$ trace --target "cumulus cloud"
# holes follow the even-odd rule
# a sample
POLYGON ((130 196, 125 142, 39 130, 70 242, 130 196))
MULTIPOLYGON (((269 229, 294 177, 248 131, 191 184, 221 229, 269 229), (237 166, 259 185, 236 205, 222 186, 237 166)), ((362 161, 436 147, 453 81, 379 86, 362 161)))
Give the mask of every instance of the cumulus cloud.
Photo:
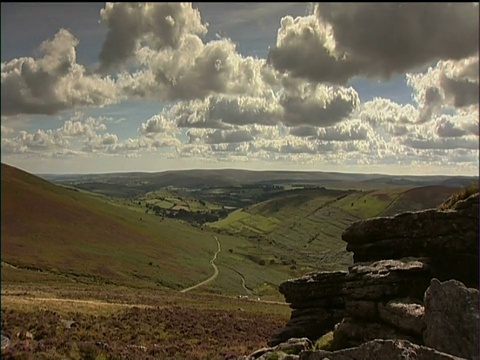
POLYGON ((408 138, 403 142, 407 146, 416 149, 463 149, 478 150, 478 139, 472 138, 444 138, 420 139, 416 139, 408 138))
POLYGON ((141 59, 141 68, 133 73, 123 72, 119 75, 118 84, 123 93, 130 96, 162 100, 184 100, 201 99, 213 94, 258 96, 270 88, 269 82, 275 82, 274 74, 266 69, 265 60, 244 57, 237 53, 235 44, 229 39, 215 40, 205 44, 197 37, 190 36, 186 38, 179 48, 174 50, 163 50, 158 52, 148 48, 142 48, 138 55, 141 59))
POLYGON ((457 61, 439 61, 434 67, 430 67, 425 73, 409 73, 406 75, 407 79, 407 84, 413 88, 414 92, 414 99, 421 108, 421 111, 419 115, 418 122, 424 122, 430 120, 444 108, 450 107, 457 108, 466 108, 473 107, 473 111, 478 108, 479 90, 478 55, 457 61))
POLYGON ((402 105, 395 102, 389 99, 380 98, 376 98, 362 104, 355 115, 362 121, 369 124, 377 131, 381 130, 393 136, 400 136, 408 134, 408 125, 416 122, 419 116, 419 110, 410 104, 402 105))
POLYGON ((315 81, 342 84, 354 76, 385 78, 443 59, 459 60, 478 53, 478 7, 472 3, 319 3, 316 7, 315 16, 295 18, 283 17, 278 34, 276 47, 269 51, 269 62, 278 70, 315 81))
POLYGON ((284 110, 283 123, 287 126, 296 126, 307 125, 321 127, 331 126, 341 121, 346 118, 356 109, 360 102, 357 92, 352 88, 346 88, 321 85, 313 85, 304 83, 293 91, 285 91, 281 96, 279 101, 284 110))
POLYGON ((464 130, 458 127, 452 122, 444 117, 442 117, 437 121, 436 128, 436 132, 439 137, 460 137, 468 133, 464 130))
POLYGON ((118 68, 134 57, 135 53, 142 44, 146 44, 151 48, 158 51, 164 49, 177 49, 187 35, 191 34, 202 35, 207 32, 207 26, 201 22, 200 12, 192 7, 191 3, 107 3, 100 13, 101 19, 109 28, 99 56, 100 62, 100 70, 105 71, 118 68))
POLYGON ((295 127, 290 129, 290 134, 294 136, 303 137, 307 137, 310 139, 316 139, 326 141, 343 141, 366 140, 371 128, 367 125, 358 120, 352 120, 354 121, 349 121, 333 126, 322 128, 317 128, 310 126, 305 126, 295 127))
POLYGON ((155 115, 149 119, 146 123, 142 123, 138 130, 144 135, 159 134, 172 134, 176 132, 177 128, 176 124, 172 121, 165 118, 166 117, 162 114, 158 115, 155 115))
POLYGON ((78 44, 78 40, 67 30, 61 29, 53 38, 42 43, 38 50, 40 58, 35 59, 28 56, 1 63, 1 109, 2 115, 30 114, 54 114, 62 110, 86 106, 102 107, 106 105, 114 103, 119 99, 114 81, 109 78, 102 78, 96 75, 88 75, 84 67, 76 63, 76 52, 75 48, 78 44))
POLYGON ((196 100, 176 103, 170 110, 168 115, 177 121, 178 127, 203 128, 226 129, 233 126, 237 126, 253 124, 268 125, 275 125, 281 121, 282 111, 274 94, 270 92, 261 97, 243 96, 209 96, 204 100, 196 100))
POLYGON ((1 142, 2 144, 2 153, 9 154, 20 154, 36 152, 45 152, 65 149, 69 144, 68 140, 60 136, 57 132, 50 130, 45 131, 43 130, 38 130, 34 133, 28 133, 25 131, 20 131, 16 137, 12 138, 2 138, 1 142))

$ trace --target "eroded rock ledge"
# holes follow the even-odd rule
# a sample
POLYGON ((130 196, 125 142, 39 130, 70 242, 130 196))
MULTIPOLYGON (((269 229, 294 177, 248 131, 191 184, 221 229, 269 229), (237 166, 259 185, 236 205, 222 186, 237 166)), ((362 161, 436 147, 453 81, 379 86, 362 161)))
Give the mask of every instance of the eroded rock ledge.
POLYGON ((333 329, 334 342, 337 349, 346 349, 333 352, 301 352, 300 359, 403 359, 402 354, 410 354, 417 359, 478 359, 478 238, 479 232, 478 193, 465 200, 458 202, 452 210, 442 211, 434 209, 423 211, 406 213, 387 218, 378 218, 357 222, 344 231, 342 238, 348 243, 347 250, 354 252, 354 265, 345 272, 322 272, 309 274, 299 279, 290 280, 280 285, 280 291, 291 305, 292 314, 287 326, 270 340, 269 345, 273 346, 292 338, 305 337, 313 341, 333 329))

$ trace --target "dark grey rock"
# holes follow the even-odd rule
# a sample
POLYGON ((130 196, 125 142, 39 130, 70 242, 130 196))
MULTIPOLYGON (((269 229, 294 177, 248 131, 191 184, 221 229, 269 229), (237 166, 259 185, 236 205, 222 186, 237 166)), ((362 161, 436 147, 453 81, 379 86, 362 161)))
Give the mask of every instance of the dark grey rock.
POLYGON ((424 307, 413 300, 406 298, 408 299, 397 299, 390 301, 386 304, 382 303, 378 304, 378 312, 381 319, 385 322, 393 326, 406 333, 421 337, 425 328, 425 325, 423 321, 424 307))
POLYGON ((460 356, 469 359, 479 359, 478 338, 478 332, 479 314, 478 310, 479 300, 479 293, 477 289, 468 288, 460 282, 455 280, 450 280, 442 283, 436 279, 432 279, 430 286, 425 293, 424 303, 425 307, 424 321, 426 325, 424 336, 425 345, 453 355, 460 356))

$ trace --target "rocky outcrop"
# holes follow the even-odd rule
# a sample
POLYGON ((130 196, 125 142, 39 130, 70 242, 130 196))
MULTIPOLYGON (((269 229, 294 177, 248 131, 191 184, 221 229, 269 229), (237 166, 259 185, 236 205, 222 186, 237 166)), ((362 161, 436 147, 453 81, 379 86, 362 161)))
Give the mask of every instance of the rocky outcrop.
POLYGON ((405 340, 373 340, 356 347, 332 352, 328 351, 305 351, 300 354, 299 360, 378 360, 403 360, 407 359, 424 360, 466 360, 461 358, 426 347, 417 345, 405 340))
POLYGON ((460 282, 453 280, 447 281, 442 283, 436 279, 432 279, 430 286, 426 292, 424 302, 426 310, 425 309, 424 321, 426 325, 424 336, 425 345, 439 350, 444 352, 469 359, 479 359, 478 336, 478 331, 479 315, 478 311, 479 299, 479 293, 477 289, 467 288, 460 282))
MULTIPOLYGON (((459 280, 469 287, 478 288, 478 238, 479 232, 478 193, 456 204, 451 210, 430 210, 406 213, 387 218, 376 218, 355 223, 343 233, 342 238, 348 243, 347 250, 354 252, 354 265, 349 268, 347 273, 317 273, 283 283, 279 288, 293 309, 289 324, 270 341, 269 345, 275 345, 292 337, 307 337, 314 341, 334 327, 332 345, 334 349, 354 348, 333 353, 322 352, 330 359, 401 359, 403 354, 411 354, 411 358, 422 359, 455 359, 454 355, 469 359, 478 359, 478 290, 469 289, 457 281, 442 284, 437 280, 430 280, 435 277, 443 281, 453 279, 459 280)), ((316 351, 304 359, 323 359, 316 351)))
POLYGON ((281 343, 274 347, 264 348, 258 350, 247 356, 237 358, 237 360, 266 360, 274 358, 278 360, 298 360, 298 356, 301 352, 311 350, 312 348, 312 342, 307 338, 291 338, 285 342, 281 343))
POLYGON ((404 213, 393 217, 377 218, 356 222, 346 229, 342 235, 342 239, 348 243, 347 250, 354 252, 354 262, 376 261, 383 259, 397 259, 405 257, 428 257, 434 276, 442 280, 456 279, 463 282, 468 286, 478 287, 478 242, 479 230, 478 193, 464 200, 457 203, 452 210, 441 211, 434 209, 424 211, 404 213))
POLYGON ((269 346, 274 346, 293 337, 306 337, 312 340, 316 340, 321 336, 329 331, 333 330, 334 326, 344 317, 344 302, 343 289, 346 272, 319 272, 312 273, 298 279, 289 280, 281 284, 279 290, 285 297, 286 302, 290 303, 292 310, 291 317, 285 328, 278 333, 274 335, 268 343, 269 346))
POLYGON ((374 339, 405 339, 417 343, 422 342, 423 323, 421 319, 423 312, 422 300, 424 292, 430 281, 431 275, 427 259, 406 258, 397 260, 384 260, 371 263, 359 263, 351 266, 345 280, 344 292, 346 317, 336 327, 334 333, 335 343, 342 348, 355 346, 374 339))

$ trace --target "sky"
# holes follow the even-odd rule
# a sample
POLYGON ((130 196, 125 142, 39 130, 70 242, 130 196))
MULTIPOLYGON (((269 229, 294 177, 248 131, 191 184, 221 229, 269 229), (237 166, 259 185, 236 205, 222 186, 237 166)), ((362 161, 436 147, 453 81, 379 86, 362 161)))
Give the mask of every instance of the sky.
POLYGON ((479 175, 479 3, 79 3, 1 3, 1 161, 33 173, 97 173, 139 171, 158 171, 200 168, 234 168, 258 170, 297 170, 422 175, 479 175))

